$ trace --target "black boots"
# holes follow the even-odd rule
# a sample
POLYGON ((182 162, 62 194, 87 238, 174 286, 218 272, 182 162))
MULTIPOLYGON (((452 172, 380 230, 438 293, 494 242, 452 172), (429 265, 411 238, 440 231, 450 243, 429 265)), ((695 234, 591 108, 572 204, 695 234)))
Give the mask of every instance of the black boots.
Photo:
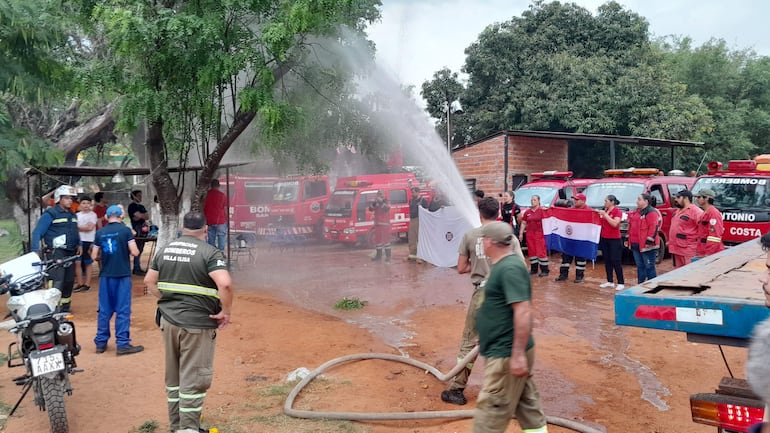
POLYGON ((584 271, 582 270, 577 270, 576 273, 576 278, 574 281, 575 283, 579 283, 583 282, 584 278, 584 271))
POLYGON ((375 256, 370 260, 374 261, 380 261, 382 258, 382 248, 376 248, 376 252, 375 256))
POLYGON ((549 275, 549 269, 547 263, 546 265, 540 264, 540 273, 537 275, 540 277, 545 277, 549 275))
POLYGON ((532 262, 531 265, 530 275, 536 275, 538 272, 538 262, 532 262))
POLYGON ((387 247, 384 249, 385 253, 385 261, 386 263, 390 263, 391 262, 391 258, 392 252, 390 247, 387 247))

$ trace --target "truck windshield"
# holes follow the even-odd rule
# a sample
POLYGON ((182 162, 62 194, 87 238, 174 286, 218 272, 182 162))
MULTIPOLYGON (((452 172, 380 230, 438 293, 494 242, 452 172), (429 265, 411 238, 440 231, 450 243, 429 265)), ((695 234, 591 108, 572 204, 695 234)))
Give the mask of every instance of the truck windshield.
POLYGON ((640 194, 644 193, 645 185, 640 183, 619 181, 617 182, 608 182, 594 183, 588 186, 583 192, 586 196, 586 205, 593 208, 604 208, 604 199, 609 195, 614 195, 620 203, 617 207, 629 210, 637 209, 637 199, 640 194))
POLYGON ((701 189, 710 189, 714 191, 716 196, 714 200, 714 205, 720 209, 747 209, 766 208, 770 206, 770 177, 717 177, 702 177, 698 179, 692 189, 694 196, 701 189))
POLYGON ((331 196, 328 202, 326 210, 326 214, 334 214, 347 213, 351 212, 357 191, 351 190, 336 190, 331 196))
POLYGON ((298 197, 299 185, 299 181, 285 181, 281 182, 275 182, 273 189, 273 202, 292 202, 297 201, 298 197))
POLYGON ((558 192, 558 188, 550 186, 523 186, 515 191, 515 203, 521 207, 525 207, 527 208, 531 207, 531 199, 533 195, 538 195, 540 198, 540 202, 541 206, 548 207, 553 203, 558 192))
MULTIPOLYGON (((247 204, 270 204, 273 194, 273 182, 255 181, 246 181, 244 184, 244 198, 247 204)), ((235 192, 235 188, 231 187, 231 191, 235 192)))

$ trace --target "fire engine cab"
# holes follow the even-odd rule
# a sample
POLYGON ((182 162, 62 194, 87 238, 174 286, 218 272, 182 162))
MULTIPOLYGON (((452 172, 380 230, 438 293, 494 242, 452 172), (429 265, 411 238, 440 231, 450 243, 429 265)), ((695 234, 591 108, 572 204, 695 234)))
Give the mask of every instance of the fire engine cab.
POLYGON ((272 186, 272 198, 269 210, 268 223, 256 230, 258 235, 268 237, 305 237, 320 236, 323 225, 323 214, 330 196, 330 189, 328 175, 320 176, 295 176, 276 180, 272 186))
POLYGON ((573 171, 545 171, 545 172, 530 173, 530 181, 518 188, 515 192, 515 201, 518 206, 522 208, 529 208, 531 205, 531 197, 537 194, 540 198, 541 206, 546 207, 553 206, 559 199, 568 200, 575 194, 582 192, 589 185, 596 179, 573 179, 573 171))
POLYGON ((390 205, 391 227, 392 236, 406 237, 409 226, 409 202, 412 196, 411 186, 419 186, 423 191, 421 195, 429 196, 428 191, 424 191, 424 187, 419 185, 414 173, 393 173, 391 174, 376 174, 339 178, 334 191, 331 196, 325 213, 324 224, 324 238, 332 241, 370 245, 374 226, 373 213, 368 210, 370 203, 373 202, 378 191, 383 191, 390 205))
POLYGON ((226 176, 219 177, 220 184, 226 187, 229 198, 229 227, 231 233, 255 233, 260 227, 267 226, 272 198, 273 185, 278 178, 272 177, 244 176, 240 175, 230 175, 228 185, 226 176))
POLYGON ((761 155, 752 160, 732 160, 727 162, 726 171, 721 162, 709 162, 707 174, 700 176, 693 187, 693 191, 707 188, 715 191, 714 205, 719 209, 723 216, 725 230, 722 239, 726 245, 736 245, 743 242, 760 237, 770 229, 770 155, 761 155))

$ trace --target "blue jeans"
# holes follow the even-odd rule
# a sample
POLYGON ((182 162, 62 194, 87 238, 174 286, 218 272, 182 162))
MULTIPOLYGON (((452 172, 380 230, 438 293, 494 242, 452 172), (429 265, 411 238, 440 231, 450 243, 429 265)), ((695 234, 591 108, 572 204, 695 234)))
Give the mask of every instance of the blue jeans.
POLYGON ((643 252, 636 249, 632 250, 635 263, 637 267, 637 278, 639 283, 655 278, 657 276, 656 269, 656 259, 658 250, 654 250, 643 252))
POLYGON ((208 225, 208 230, 207 241, 210 245, 214 246, 220 250, 224 252, 226 245, 227 225, 225 222, 224 224, 208 225))
POLYGON ((110 321, 115 313, 115 333, 116 345, 119 349, 130 345, 130 335, 129 330, 130 324, 132 293, 131 276, 124 277, 99 277, 97 330, 94 342, 97 347, 105 347, 110 337, 110 321))

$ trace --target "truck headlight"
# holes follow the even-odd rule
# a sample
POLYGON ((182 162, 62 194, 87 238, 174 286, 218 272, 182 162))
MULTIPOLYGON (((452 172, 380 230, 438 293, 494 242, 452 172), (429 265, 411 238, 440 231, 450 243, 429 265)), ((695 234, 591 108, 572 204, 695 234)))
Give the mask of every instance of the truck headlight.
POLYGON ((345 228, 344 230, 343 228, 343 233, 346 234, 354 234, 355 232, 355 228, 345 228))

